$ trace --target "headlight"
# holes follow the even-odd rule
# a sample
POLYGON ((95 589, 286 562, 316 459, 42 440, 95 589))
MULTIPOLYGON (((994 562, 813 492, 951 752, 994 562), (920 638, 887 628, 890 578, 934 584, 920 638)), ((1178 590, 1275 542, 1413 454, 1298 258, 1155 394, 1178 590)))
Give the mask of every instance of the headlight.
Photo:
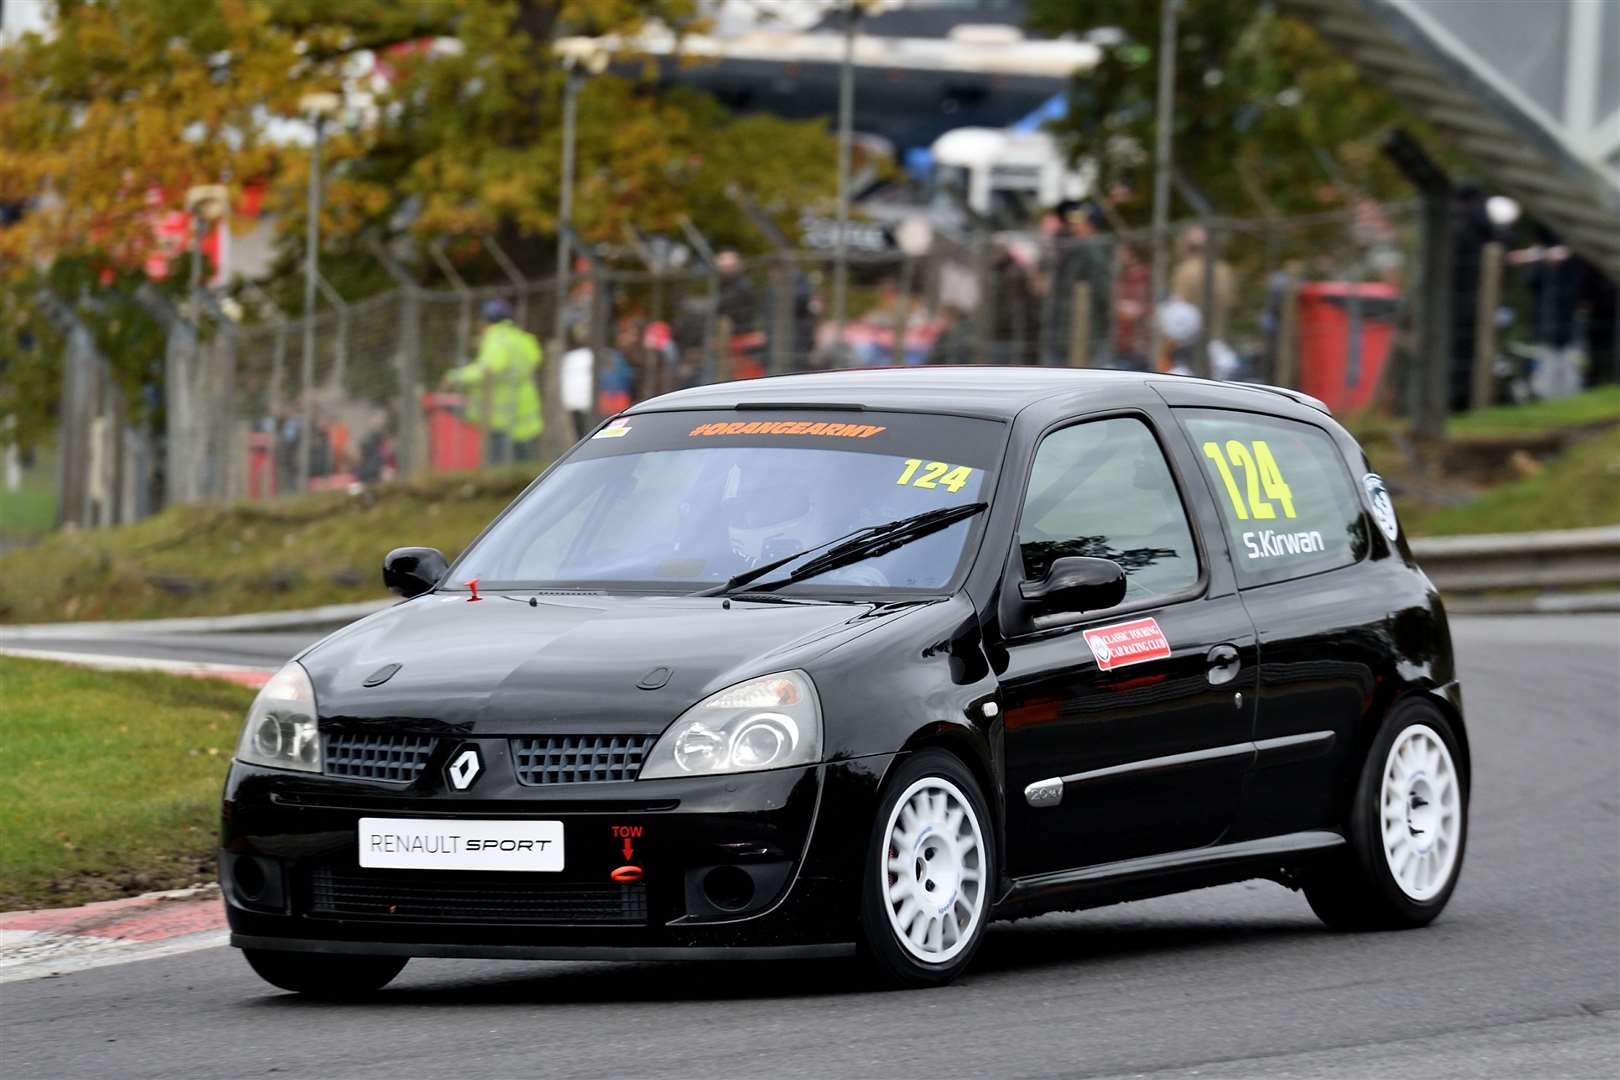
POLYGON ((765 770, 816 763, 821 757, 821 716, 816 691, 804 672, 793 671, 758 677, 722 690, 686 711, 668 728, 649 753, 639 776, 643 779, 765 770))
POLYGON ((322 768, 321 744, 317 728, 314 693, 307 672, 296 662, 289 662, 264 685, 249 710, 236 752, 236 759, 248 764, 319 773, 322 768))

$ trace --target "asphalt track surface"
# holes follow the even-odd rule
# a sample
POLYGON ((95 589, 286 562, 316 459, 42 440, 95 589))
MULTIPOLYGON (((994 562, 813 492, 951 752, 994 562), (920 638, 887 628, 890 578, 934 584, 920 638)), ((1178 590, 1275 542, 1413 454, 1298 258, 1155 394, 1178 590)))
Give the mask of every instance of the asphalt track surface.
POLYGON ((357 1006, 312 1004, 261 985, 231 949, 214 949, 0 986, 0 1068, 7 1077, 436 1077, 805 1076, 1342 1077, 1606 1077, 1620 1073, 1620 621, 1611 615, 1454 620, 1476 763, 1471 837, 1460 886, 1447 913, 1427 930, 1347 936, 1323 930, 1299 896, 1263 882, 993 927, 973 969, 955 986, 927 992, 871 992, 847 962, 642 964, 416 961, 375 1001, 357 1006))

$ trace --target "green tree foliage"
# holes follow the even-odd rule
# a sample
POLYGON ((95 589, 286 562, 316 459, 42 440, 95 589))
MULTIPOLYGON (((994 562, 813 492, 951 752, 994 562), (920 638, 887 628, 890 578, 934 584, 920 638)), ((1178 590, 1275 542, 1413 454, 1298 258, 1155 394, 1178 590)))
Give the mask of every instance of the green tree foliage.
MULTIPOLYGON (((1379 143, 1391 126, 1422 127, 1394 97, 1326 43, 1305 23, 1257 0, 1184 0, 1178 21, 1174 138, 1176 168, 1210 198, 1218 212, 1233 216, 1330 210, 1365 194, 1379 199, 1409 197, 1412 191, 1379 154, 1379 143)), ((1070 139, 1076 155, 1095 159, 1109 180, 1128 180, 1143 202, 1151 183, 1160 20, 1159 0, 1031 0, 1031 21, 1044 31, 1084 33, 1104 26, 1122 30, 1124 42, 1106 48, 1099 66, 1074 78, 1069 114, 1058 130, 1070 139)))

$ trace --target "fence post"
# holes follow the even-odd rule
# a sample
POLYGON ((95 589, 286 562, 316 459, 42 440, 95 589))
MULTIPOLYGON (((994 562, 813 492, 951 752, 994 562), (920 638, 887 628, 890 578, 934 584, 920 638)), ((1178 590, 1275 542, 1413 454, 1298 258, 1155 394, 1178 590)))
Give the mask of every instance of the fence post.
MULTIPOLYGON (((651 276, 653 293, 649 313, 649 323, 665 322, 665 283, 664 278, 667 259, 667 248, 662 252, 656 250, 636 226, 625 224, 626 239, 651 276)), ((662 394, 668 389, 672 374, 667 358, 659 357, 648 388, 650 397, 662 394)))
POLYGON ((464 279, 444 253, 445 241, 442 236, 429 245, 429 252, 459 298, 456 333, 455 366, 467 363, 470 358, 471 313, 472 293, 464 279))
POLYGON ((608 326, 610 315, 609 278, 608 269, 599 252, 570 226, 563 224, 561 228, 571 248, 586 260, 589 268, 591 287, 591 305, 588 341, 593 363, 592 404, 590 412, 594 419, 600 419, 597 403, 600 399, 601 377, 605 368, 605 358, 608 351, 608 326))
MULTIPOLYGON (((768 374, 782 374, 788 370, 792 347, 794 286, 797 268, 792 249, 782 232, 751 196, 732 184, 727 191, 771 247, 773 256, 771 302, 768 326, 768 374)), ((843 346, 842 326, 838 345, 843 346)))
POLYGON ((1494 365, 1497 345, 1495 315, 1500 302, 1503 244, 1493 241, 1484 245, 1481 257, 1480 276, 1475 320, 1475 349, 1473 361, 1470 402, 1471 409, 1481 409, 1492 404, 1494 385, 1494 365))
POLYGON ((1299 348, 1298 337, 1298 295, 1302 266, 1298 261, 1292 260, 1285 264, 1275 351, 1270 379, 1277 386, 1297 389, 1299 348))
POLYGON ((395 455, 399 475, 405 476, 420 469, 425 460, 421 445, 421 398, 420 343, 421 317, 420 290, 416 281, 373 234, 366 237, 367 246, 400 288, 401 312, 397 354, 398 376, 397 431, 395 455))
POLYGON ((1212 378, 1211 342, 1219 339, 1225 334, 1224 317, 1226 312, 1218 310, 1222 299, 1216 296, 1217 283, 1216 279, 1221 247, 1221 235, 1213 222, 1206 218, 1204 224, 1205 246, 1200 287, 1201 311, 1199 346, 1193 354, 1194 374, 1202 378, 1212 378))
POLYGON ((975 336, 976 362, 981 363, 997 362, 991 355, 995 316, 994 283, 992 279, 992 261, 991 236, 982 225, 975 230, 973 244, 974 277, 978 287, 977 308, 975 315, 975 336))
POLYGON ((1419 441, 1439 441, 1445 434, 1451 354, 1452 291, 1454 284, 1454 226, 1452 218, 1453 186, 1447 172, 1431 158, 1417 141, 1398 128, 1387 135, 1380 150, 1420 192, 1422 261, 1419 324, 1418 370, 1412 374, 1414 433, 1419 441))
POLYGON ((207 460, 204 465, 206 497, 216 499, 233 497, 239 493, 233 479, 242 475, 236 467, 241 443, 237 436, 236 409, 237 325, 212 292, 202 291, 202 307, 214 316, 218 329, 212 348, 214 362, 207 381, 212 391, 207 412, 207 460))
POLYGON ((1081 280, 1076 282, 1073 288, 1071 330, 1068 352, 1069 366, 1076 368, 1088 367, 1091 332, 1091 287, 1089 282, 1081 280))
POLYGON ((1449 195, 1425 194, 1423 201, 1423 242, 1421 352, 1422 368, 1416 426, 1418 437, 1427 440, 1438 440, 1444 436, 1447 411, 1451 345, 1452 293, 1454 270, 1452 214, 1449 195))
POLYGON ((704 358, 700 380, 705 384, 715 382, 719 359, 717 333, 719 292, 720 284, 718 271, 715 265, 715 252, 705 236, 695 227, 688 217, 682 214, 679 221, 683 234, 704 265, 706 293, 703 337, 704 347, 704 358))
POLYGON ((195 476, 191 467, 196 457, 193 446, 194 432, 193 359, 196 352, 197 328, 151 282, 145 282, 136 290, 135 299, 164 329, 166 338, 164 377, 166 419, 164 469, 164 504, 176 504, 194 500, 196 496, 195 476))
POLYGON ((346 389, 350 316, 350 306, 323 275, 317 274, 316 282, 320 290, 337 313, 334 365, 328 381, 333 390, 340 392, 346 389))
POLYGON ((905 366, 907 358, 906 347, 906 339, 910 324, 912 311, 912 295, 915 279, 916 260, 911 254, 903 252, 897 291, 897 305, 895 319, 895 337, 893 347, 893 362, 896 367, 905 366))
POLYGON ((93 346, 87 330, 75 312, 52 292, 43 288, 36 296, 41 306, 68 338, 64 359, 60 438, 58 456, 58 497, 56 525, 88 525, 89 471, 92 456, 90 445, 93 409, 94 377, 92 354, 93 346))

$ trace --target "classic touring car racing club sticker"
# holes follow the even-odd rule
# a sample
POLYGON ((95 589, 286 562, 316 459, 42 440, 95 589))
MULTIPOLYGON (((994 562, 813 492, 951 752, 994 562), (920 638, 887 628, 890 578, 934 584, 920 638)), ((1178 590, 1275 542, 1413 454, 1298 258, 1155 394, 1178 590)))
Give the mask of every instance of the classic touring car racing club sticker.
POLYGON ((1084 636, 1100 670, 1105 671, 1148 661, 1170 658, 1171 649, 1167 639, 1154 618, 1150 617, 1084 631, 1084 636))

